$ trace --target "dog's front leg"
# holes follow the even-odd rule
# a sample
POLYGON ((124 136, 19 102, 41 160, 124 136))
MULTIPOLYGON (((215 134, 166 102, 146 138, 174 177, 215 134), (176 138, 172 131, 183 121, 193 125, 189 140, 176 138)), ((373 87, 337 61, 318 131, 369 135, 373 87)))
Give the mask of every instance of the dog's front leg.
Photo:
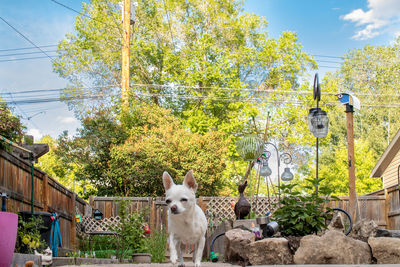
POLYGON ((206 237, 202 236, 197 244, 195 252, 196 253, 195 258, 195 267, 200 267, 200 263, 202 258, 205 242, 205 238, 206 237))
POLYGON ((170 257, 171 263, 174 265, 176 265, 178 256, 177 257, 177 252, 178 244, 180 248, 180 242, 176 239, 175 239, 173 234, 170 234, 169 239, 170 257))
POLYGON ((179 267, 185 267, 184 261, 183 259, 183 255, 181 247, 181 242, 179 242, 177 248, 178 253, 179 257, 179 262, 180 262, 178 266, 179 267))

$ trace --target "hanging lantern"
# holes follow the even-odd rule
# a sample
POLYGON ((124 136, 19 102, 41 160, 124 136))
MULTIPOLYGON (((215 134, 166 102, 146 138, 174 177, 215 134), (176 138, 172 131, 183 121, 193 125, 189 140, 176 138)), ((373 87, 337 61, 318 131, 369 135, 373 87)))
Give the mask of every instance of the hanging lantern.
POLYGON ((268 166, 268 162, 267 162, 263 164, 260 169, 260 176, 266 177, 271 175, 272 171, 270 167, 268 166))
POLYGON ((308 119, 308 125, 310 130, 315 137, 319 138, 324 137, 326 136, 328 132, 329 120, 326 112, 322 110, 319 108, 313 108, 309 110, 308 119))
POLYGON ((264 143, 263 139, 256 135, 248 135, 238 140, 237 145, 236 144, 238 154, 246 161, 251 161, 255 160, 262 154, 264 147, 264 143))
POLYGON ((294 176, 291 172, 289 167, 286 167, 284 170, 283 174, 282 172, 281 180, 284 181, 291 181, 294 177, 294 176))

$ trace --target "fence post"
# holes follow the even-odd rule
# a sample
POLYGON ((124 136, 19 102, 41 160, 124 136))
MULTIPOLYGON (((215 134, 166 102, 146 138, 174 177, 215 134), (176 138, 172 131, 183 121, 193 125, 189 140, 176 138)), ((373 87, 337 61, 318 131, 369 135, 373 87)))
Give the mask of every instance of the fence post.
POLYGON ((43 177, 42 184, 42 190, 43 206, 43 210, 44 212, 48 212, 48 199, 49 193, 48 180, 48 176, 46 173, 43 177))
POLYGON ((150 198, 151 202, 151 206, 150 219, 150 225, 151 229, 153 229, 152 231, 156 230, 154 228, 156 225, 155 221, 156 215, 156 204, 155 206, 156 199, 154 198, 150 198))
POLYGON ((204 213, 207 209, 207 205, 203 200, 204 197, 201 197, 201 195, 198 199, 198 203, 199 207, 203 210, 204 213))
POLYGON ((385 204, 385 217, 386 225, 386 229, 391 229, 391 225, 389 216, 390 208, 390 202, 389 195, 387 187, 385 190, 384 188, 385 204))
POLYGON ((93 209, 94 207, 94 197, 93 196, 89 196, 89 204, 93 209))
POLYGON ((76 207, 76 197, 75 192, 72 192, 71 195, 72 204, 72 208, 71 213, 70 211, 72 217, 70 233, 71 247, 76 248, 76 218, 75 220, 76 213, 75 215, 76 210, 75 205, 76 207))

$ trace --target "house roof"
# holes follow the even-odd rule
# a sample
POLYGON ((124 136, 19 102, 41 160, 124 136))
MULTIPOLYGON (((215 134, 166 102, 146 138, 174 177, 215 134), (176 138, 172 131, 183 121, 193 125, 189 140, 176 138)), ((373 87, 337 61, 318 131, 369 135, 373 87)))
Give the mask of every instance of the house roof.
POLYGON ((384 172, 398 152, 399 152, 400 148, 400 128, 390 143, 373 169, 370 175, 370 177, 382 177, 382 176, 384 172))

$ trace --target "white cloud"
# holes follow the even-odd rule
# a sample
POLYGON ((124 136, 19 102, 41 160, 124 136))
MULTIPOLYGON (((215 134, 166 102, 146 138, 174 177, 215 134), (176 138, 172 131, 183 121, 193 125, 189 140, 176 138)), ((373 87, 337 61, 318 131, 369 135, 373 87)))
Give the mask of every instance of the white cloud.
POLYGON ((360 27, 352 38, 359 40, 364 40, 372 38, 381 34, 386 31, 389 31, 393 36, 395 33, 393 28, 397 28, 400 25, 400 1, 396 0, 368 0, 368 10, 357 9, 341 17, 344 20, 349 21, 355 23, 356 26, 360 27), (393 27, 395 24, 397 27, 393 27))
POLYGON ((34 140, 35 142, 39 140, 43 137, 43 135, 40 130, 35 128, 32 128, 28 130, 27 133, 28 135, 32 135, 34 138, 34 140))
POLYGON ((75 123, 77 122, 76 118, 70 116, 68 117, 58 117, 58 120, 62 123, 70 124, 71 123, 75 123))

